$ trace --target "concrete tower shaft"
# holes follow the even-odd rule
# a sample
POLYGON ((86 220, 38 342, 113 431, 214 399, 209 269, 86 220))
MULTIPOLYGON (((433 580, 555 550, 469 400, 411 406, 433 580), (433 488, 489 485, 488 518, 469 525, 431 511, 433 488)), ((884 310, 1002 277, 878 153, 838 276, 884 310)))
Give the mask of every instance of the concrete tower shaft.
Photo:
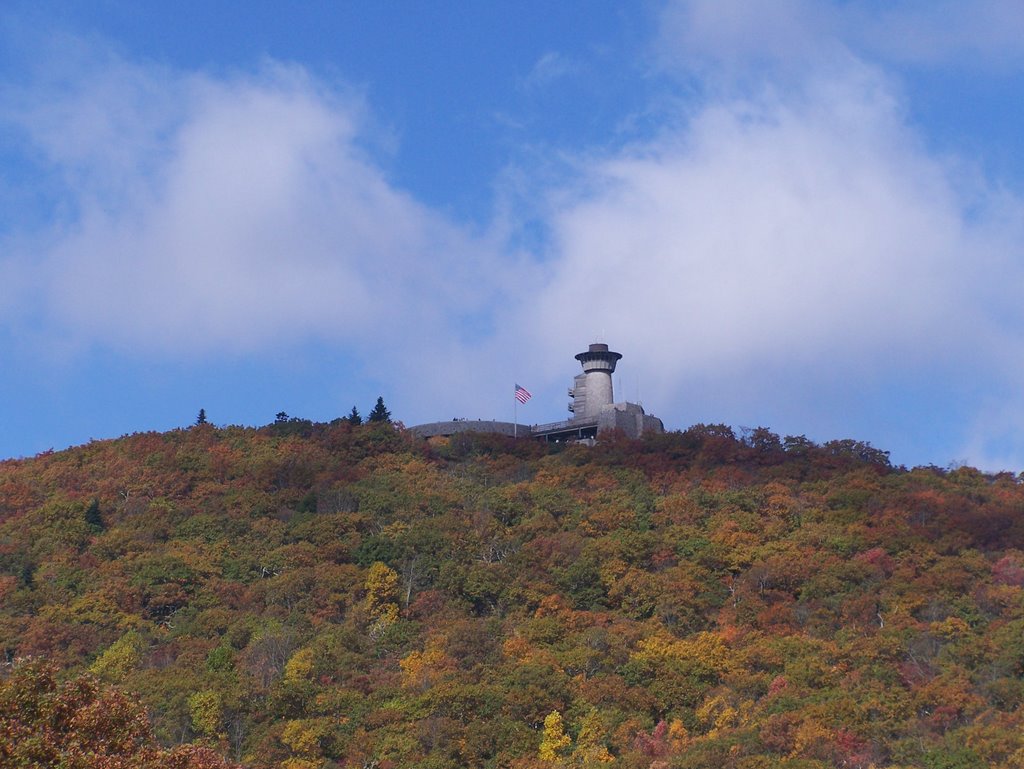
POLYGON ((586 352, 579 353, 575 357, 582 365, 584 374, 576 377, 573 392, 573 404, 569 407, 576 419, 588 419, 595 418, 600 414, 602 407, 614 404, 612 378, 617 362, 622 358, 621 354, 610 350, 607 344, 594 343, 590 345, 586 352))

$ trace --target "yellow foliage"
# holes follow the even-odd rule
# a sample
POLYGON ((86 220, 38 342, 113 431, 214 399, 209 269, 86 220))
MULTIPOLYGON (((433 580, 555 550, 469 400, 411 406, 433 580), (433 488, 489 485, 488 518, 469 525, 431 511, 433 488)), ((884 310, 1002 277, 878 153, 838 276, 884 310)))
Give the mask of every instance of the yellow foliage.
POLYGON ((419 687, 423 678, 423 671, 426 664, 424 653, 417 651, 412 651, 405 657, 401 659, 399 663, 402 671, 402 685, 411 688, 419 687))
POLYGON ((597 708, 592 708, 581 720, 577 741, 577 747, 585 747, 599 742, 603 739, 604 733, 597 708))
MULTIPOLYGON (((779 765, 778 759, 774 757, 760 756, 747 756, 740 759, 736 765, 738 769, 776 769, 779 765)), ((868 769, 874 769, 873 766, 868 769)))
POLYGON ((557 761, 571 744, 571 740, 565 733, 561 714, 556 710, 545 717, 543 735, 539 750, 539 756, 542 760, 557 761))
POLYGON ((641 640, 632 656, 636 660, 655 663, 670 659, 685 660, 695 660, 720 673, 728 671, 734 664, 731 653, 720 636, 710 632, 702 632, 686 639, 676 639, 663 631, 641 640))
POLYGON ((123 635, 103 652, 90 667, 90 672, 105 680, 119 681, 129 672, 137 666, 141 658, 143 643, 141 636, 136 631, 129 631, 123 635))
POLYGON ((374 624, 385 627, 393 623, 398 617, 397 592, 399 577, 395 571, 381 562, 375 562, 369 569, 365 584, 366 593, 365 606, 367 613, 374 624))
POLYGON ((572 763, 576 766, 586 769, 614 762, 615 758, 608 750, 606 746, 602 744, 598 744, 586 749, 577 748, 572 755, 572 763))
MULTIPOLYGON (((754 704, 751 700, 745 700, 737 704, 730 703, 723 696, 714 696, 707 699, 696 709, 695 714, 698 719, 707 730, 707 736, 712 737, 718 736, 724 731, 741 727, 749 723, 754 704)), ((669 735, 674 745, 681 746, 689 740, 689 736, 685 727, 680 720, 674 720, 669 726, 669 735)))
POLYGON ((220 733, 223 713, 223 704, 221 696, 218 692, 211 690, 206 690, 192 694, 187 701, 193 726, 198 732, 207 736, 214 736, 220 733))
MULTIPOLYGON (((128 630, 140 626, 138 619, 120 609, 113 597, 99 592, 93 591, 77 598, 66 606, 60 606, 60 612, 54 618, 60 617, 60 621, 67 621, 66 617, 72 617, 78 624, 90 624, 122 630, 128 630)), ((50 606, 40 614, 44 616, 50 615, 53 610, 50 606)))
POLYGON ((432 686, 441 675, 453 666, 453 660, 436 644, 429 647, 422 652, 416 651, 411 652, 399 662, 402 670, 402 683, 404 687, 425 690, 432 686))
POLYGON ((390 538, 397 538, 409 530, 409 524, 402 521, 395 521, 383 527, 380 535, 390 538))
POLYGON ((299 650, 293 654, 286 664, 284 670, 284 680, 288 682, 297 682, 308 678, 312 672, 314 667, 313 655, 312 650, 308 648, 304 648, 299 650))
POLYGON ((722 729, 733 725, 736 717, 736 711, 720 696, 715 696, 707 699, 696 709, 695 716, 708 730, 709 736, 714 736, 722 729))
POLYGON ((832 732, 815 719, 808 719, 800 724, 794 733, 794 745, 790 757, 813 756, 816 748, 830 744, 833 738, 832 732))
POLYGON ((654 662, 673 657, 674 644, 678 642, 667 634, 660 633, 643 639, 637 644, 637 650, 631 655, 634 659, 645 662, 654 662))
POLYGON ((610 558, 603 562, 599 571, 600 578, 605 586, 609 586, 613 584, 625 574, 629 568, 627 564, 619 558, 610 558))
POLYGON ((364 606, 370 621, 368 631, 370 638, 375 641, 382 637, 390 626, 398 619, 399 613, 397 602, 397 589, 399 577, 395 571, 381 562, 375 562, 369 569, 365 584, 366 594, 364 606))
POLYGON ((581 720, 576 745, 571 757, 573 764, 585 769, 614 761, 614 757, 610 753, 604 743, 605 733, 597 709, 591 709, 585 717, 581 720))
POLYGON ((669 724, 668 733, 673 750, 678 750, 690 741, 690 736, 688 730, 680 719, 673 719, 669 724))
POLYGON ((954 640, 970 634, 970 627, 961 617, 951 616, 940 622, 931 623, 931 629, 938 634, 949 640, 954 640))
POLYGON ((280 739, 287 746, 296 754, 307 761, 318 759, 321 755, 321 741, 326 734, 325 724, 315 720, 290 720, 285 726, 280 739))

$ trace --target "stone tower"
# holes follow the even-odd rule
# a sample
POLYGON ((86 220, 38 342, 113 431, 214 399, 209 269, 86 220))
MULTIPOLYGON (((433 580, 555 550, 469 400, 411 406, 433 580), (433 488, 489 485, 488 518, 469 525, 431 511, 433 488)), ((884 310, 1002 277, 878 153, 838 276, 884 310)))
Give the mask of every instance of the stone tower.
POLYGON ((569 393, 573 400, 568 409, 574 414, 574 419, 596 419, 600 414, 603 407, 610 406, 614 403, 612 378, 617 362, 623 356, 619 353, 610 351, 607 344, 590 344, 587 351, 578 354, 574 357, 581 363, 584 373, 575 377, 574 384, 569 393))

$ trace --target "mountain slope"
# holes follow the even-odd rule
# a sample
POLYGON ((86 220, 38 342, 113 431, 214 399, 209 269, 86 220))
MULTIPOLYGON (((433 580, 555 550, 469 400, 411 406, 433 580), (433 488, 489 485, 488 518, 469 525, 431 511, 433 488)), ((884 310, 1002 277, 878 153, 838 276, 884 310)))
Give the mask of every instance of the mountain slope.
POLYGON ((611 439, 589 449, 469 435, 427 445, 390 426, 318 425, 292 420, 257 430, 203 426, 173 433, 136 435, 0 465, 0 648, 7 658, 42 657, 72 676, 86 671, 138 697, 149 712, 157 738, 167 745, 198 742, 253 767, 557 766, 680 767, 1024 767, 1024 490, 1013 475, 889 467, 885 453, 851 440, 818 445, 757 429, 739 439, 722 426, 701 426, 637 442, 611 439))

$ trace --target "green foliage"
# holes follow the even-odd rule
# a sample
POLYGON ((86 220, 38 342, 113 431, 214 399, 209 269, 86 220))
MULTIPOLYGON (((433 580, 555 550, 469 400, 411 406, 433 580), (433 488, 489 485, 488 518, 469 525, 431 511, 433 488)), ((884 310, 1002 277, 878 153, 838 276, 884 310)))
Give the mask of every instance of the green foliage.
POLYGON ((227 644, 223 642, 212 649, 206 657, 206 666, 209 671, 216 673, 225 673, 234 669, 235 663, 235 653, 230 644, 227 644))
POLYGON ((373 408, 368 415, 367 421, 371 423, 385 423, 390 422, 391 414, 385 405, 382 396, 379 396, 373 408))
POLYGON ((84 515, 86 524, 95 532, 100 532, 105 528, 100 509, 99 500, 93 499, 86 510, 84 515))
POLYGON ((553 571, 556 581, 564 594, 568 596, 576 608, 589 610, 599 608, 605 604, 606 592, 600 576, 600 557, 595 551, 587 551, 563 567, 556 567, 553 571))

